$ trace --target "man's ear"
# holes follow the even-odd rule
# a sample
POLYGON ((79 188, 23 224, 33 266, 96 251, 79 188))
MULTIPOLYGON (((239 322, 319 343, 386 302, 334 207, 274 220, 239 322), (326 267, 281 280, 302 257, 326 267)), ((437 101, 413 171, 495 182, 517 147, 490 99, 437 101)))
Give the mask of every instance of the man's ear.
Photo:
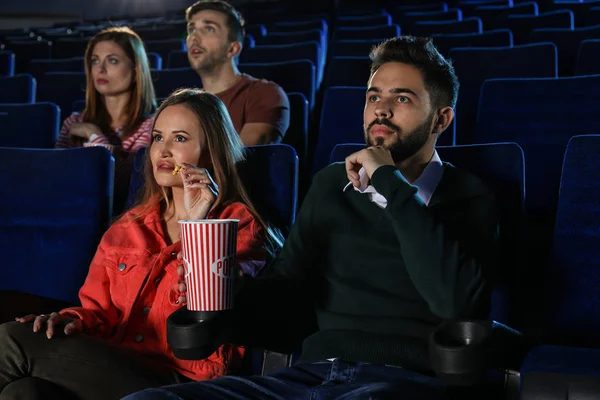
POLYGON ((239 54, 242 50, 242 45, 239 41, 235 41, 230 44, 229 49, 227 54, 229 58, 232 58, 239 54))
POLYGON ((433 127, 432 133, 439 135, 440 134, 447 129, 448 126, 450 125, 454 118, 454 111, 452 107, 446 107, 439 110, 438 114, 437 119, 433 127))

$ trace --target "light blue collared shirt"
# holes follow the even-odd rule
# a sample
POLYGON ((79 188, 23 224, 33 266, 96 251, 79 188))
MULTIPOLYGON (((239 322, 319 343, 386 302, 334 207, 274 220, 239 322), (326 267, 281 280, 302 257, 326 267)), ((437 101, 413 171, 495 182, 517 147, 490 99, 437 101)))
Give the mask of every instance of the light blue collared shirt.
MULTIPOLYGON (((436 150, 434 150, 433 157, 423 171, 419 178, 412 183, 412 185, 418 187, 417 196, 427 207, 443 175, 443 164, 436 150)), ((370 200, 381 208, 386 208, 387 204, 387 199, 375 190, 373 186, 368 184, 368 178, 365 171, 362 167, 359 172, 360 182, 360 187, 352 187, 358 192, 368 194, 370 200)), ((349 182, 343 189, 345 191, 353 183, 349 182)))

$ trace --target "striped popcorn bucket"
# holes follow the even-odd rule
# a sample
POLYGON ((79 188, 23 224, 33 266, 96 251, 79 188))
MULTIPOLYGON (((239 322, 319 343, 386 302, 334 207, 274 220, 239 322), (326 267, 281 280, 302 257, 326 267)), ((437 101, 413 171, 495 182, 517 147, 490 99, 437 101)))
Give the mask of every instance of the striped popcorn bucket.
POLYGON ((233 308, 233 287, 237 275, 235 260, 238 225, 239 220, 218 220, 180 221, 183 262, 185 269, 185 279, 187 287, 187 309, 193 311, 214 311, 227 310, 233 308))

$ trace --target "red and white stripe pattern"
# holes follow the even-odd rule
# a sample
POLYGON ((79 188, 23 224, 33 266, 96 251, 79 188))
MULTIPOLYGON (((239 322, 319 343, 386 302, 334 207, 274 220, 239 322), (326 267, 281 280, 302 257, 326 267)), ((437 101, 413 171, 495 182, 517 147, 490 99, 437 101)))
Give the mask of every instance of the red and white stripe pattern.
POLYGON ((187 301, 187 309, 195 311, 212 311, 227 310, 233 308, 233 286, 237 275, 235 263, 235 257, 237 241, 238 220, 207 220, 203 221, 179 221, 181 228, 181 238, 184 263, 186 269, 187 301))
MULTIPOLYGON (((151 133, 154 119, 154 117, 147 117, 140 125, 136 131, 121 143, 121 150, 128 152, 137 152, 140 148, 150 146, 152 139, 151 133)), ((83 123, 83 114, 75 112, 65 119, 61 128, 55 147, 60 148, 70 148, 72 145, 69 139, 69 133, 71 126, 75 123, 83 123)), ((115 147, 110 145, 107 136, 100 132, 96 132, 97 136, 93 141, 89 142, 88 146, 99 145, 105 145, 112 153, 112 149, 106 146, 115 147)), ((117 134, 116 132, 112 132, 112 134, 117 134)))

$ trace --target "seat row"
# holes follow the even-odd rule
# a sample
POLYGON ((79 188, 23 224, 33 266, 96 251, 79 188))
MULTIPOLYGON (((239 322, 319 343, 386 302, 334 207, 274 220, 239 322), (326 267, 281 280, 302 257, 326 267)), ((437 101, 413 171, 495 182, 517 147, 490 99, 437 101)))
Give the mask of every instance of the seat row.
MULTIPOLYGON (((523 146, 528 157, 528 174, 531 178, 528 188, 532 194, 530 198, 531 209, 551 209, 555 202, 562 155, 570 137, 580 134, 593 134, 598 132, 593 112, 597 107, 597 94, 600 90, 600 75, 566 78, 543 78, 497 79, 485 80, 477 87, 469 87, 467 78, 461 93, 469 93, 478 106, 467 108, 468 104, 460 100, 457 109, 457 125, 464 133, 466 121, 462 113, 474 119, 473 134, 465 144, 513 141, 523 146), (548 96, 548 93, 560 93, 560 96, 548 96)), ((325 95, 312 168, 313 174, 328 163, 330 154, 335 144, 363 142, 362 111, 364 104, 365 88, 336 87, 328 89, 325 95)), ((57 107, 46 103, 29 105, 0 105, 0 111, 10 114, 2 117, 7 123, 3 127, 3 144, 18 147, 51 147, 58 134, 59 119, 57 107)), ((305 99, 300 95, 290 94, 292 107, 290 128, 299 132, 286 135, 286 143, 292 144, 306 162, 306 141, 309 110, 305 99)), ((441 134, 439 145, 453 144, 452 131, 441 134)), ((469 54, 469 50, 457 51, 456 55, 469 54)), ((77 111, 83 107, 82 101, 75 104, 77 111)), ((500 70, 506 66, 490 64, 500 70)), ((551 65, 547 74, 552 76, 551 65)), ((66 80, 61 90, 70 82, 66 80)))
MULTIPOLYGON (((2 196, 0 244, 8 258, 0 270, 2 288, 74 302, 100 237, 110 221, 111 193, 110 187, 113 176, 114 161, 108 152, 101 148, 87 148, 60 150, 41 150, 0 148, 0 168, 8 172, 27 158, 32 174, 1 174, 2 187, 12 187, 10 196, 2 196)), ((555 346, 559 343, 564 345, 595 346, 598 330, 594 322, 599 316, 595 307, 597 271, 590 267, 590 261, 599 258, 598 248, 596 201, 600 194, 599 134, 571 137, 566 149, 562 171, 552 262, 544 273, 545 289, 544 315, 548 316, 545 343, 555 344, 535 348, 529 354, 521 372, 525 391, 539 389, 540 381, 553 371, 597 375, 597 369, 583 368, 599 358, 595 351, 555 346)), ((438 148, 442 158, 480 177, 493 188, 500 204, 502 237, 510 240, 503 243, 502 270, 494 297, 491 318, 502 321, 510 320, 518 312, 509 298, 514 294, 502 284, 514 285, 519 266, 517 250, 521 237, 523 204, 525 199, 525 157, 522 149, 515 142, 476 145, 438 148)), ((253 200, 264 209, 270 209, 273 220, 288 228, 293 222, 296 211, 298 163, 294 150, 287 145, 266 145, 248 148, 248 163, 242 167, 249 172, 260 170, 261 174, 243 174, 253 200)), ((332 154, 332 161, 339 161, 350 152, 361 149, 363 145, 340 145, 332 154)), ((139 174, 132 179, 132 195, 139 187, 139 174)), ((142 151, 135 161, 138 169, 144 156, 142 151)), ((552 385, 567 385, 569 381, 561 380, 552 385)))
MULTIPOLYGON (((2 147, 0 151, 0 184, 5 188, 12 188, 2 195, 0 217, 0 248, 10 253, 0 269, 0 290, 12 290, 60 300, 74 304, 78 303, 78 292, 87 274, 90 263, 102 235, 113 219, 112 206, 114 171, 114 159, 106 149, 98 147, 63 149, 27 149, 2 147), (26 159, 28 174, 13 173, 21 167, 26 159)), ((254 204, 267 219, 285 233, 294 221, 297 206, 298 158, 293 147, 282 144, 246 147, 246 161, 240 166, 240 174, 254 204)), ((143 183, 141 172, 145 150, 137 153, 128 202, 130 206, 135 203, 138 190, 143 183)))

